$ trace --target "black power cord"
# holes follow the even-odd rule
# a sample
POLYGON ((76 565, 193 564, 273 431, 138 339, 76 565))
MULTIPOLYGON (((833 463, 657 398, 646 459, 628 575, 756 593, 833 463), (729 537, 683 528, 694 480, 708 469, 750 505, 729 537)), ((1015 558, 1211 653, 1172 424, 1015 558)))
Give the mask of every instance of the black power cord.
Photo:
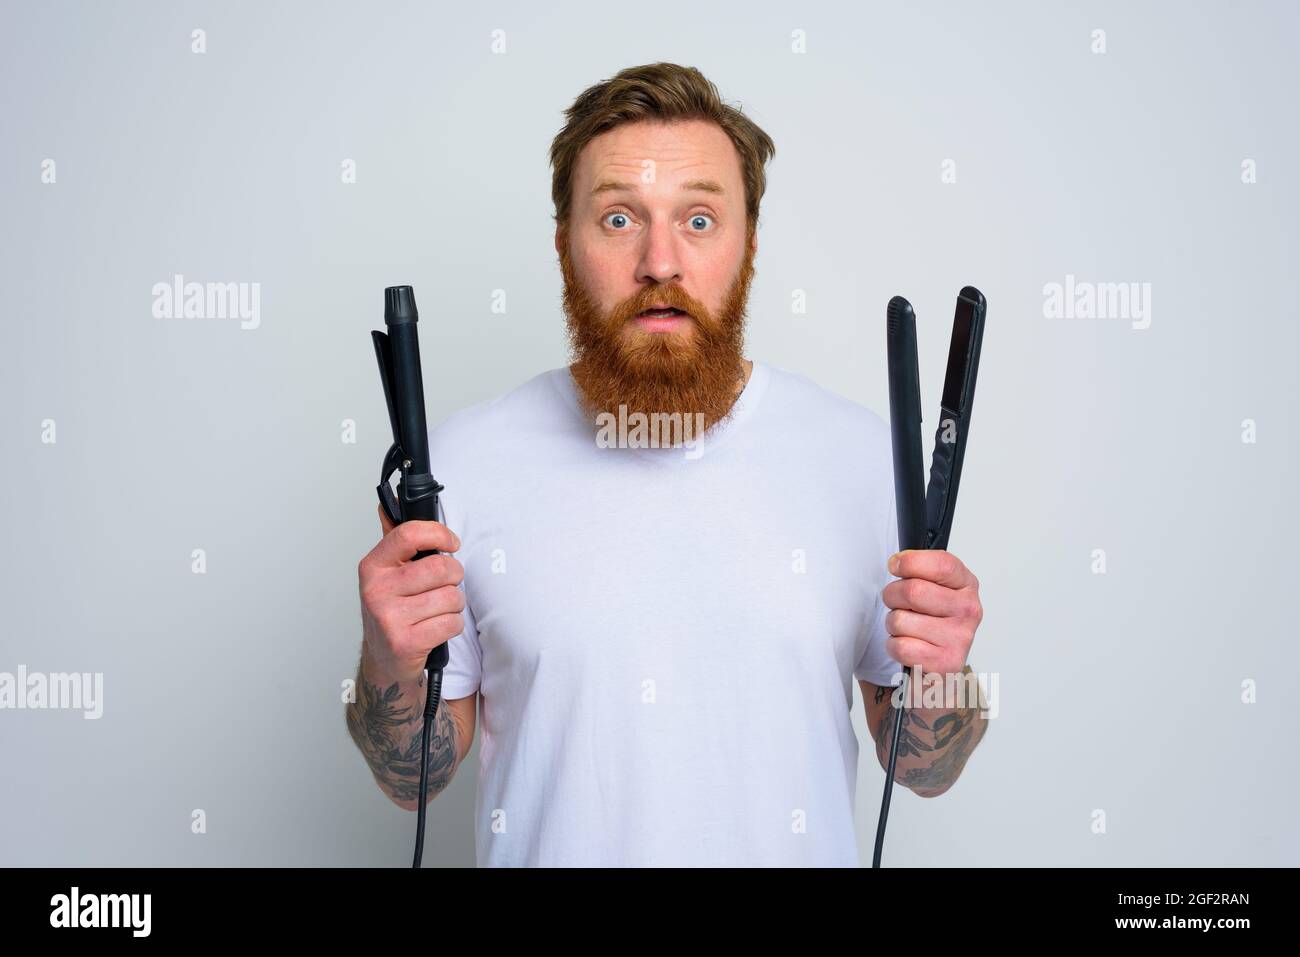
POLYGON ((904 711, 911 677, 911 666, 905 669, 900 687, 900 698, 893 730, 890 754, 887 765, 887 783, 883 795, 875 841, 872 868, 880 868, 885 828, 892 791, 892 783, 895 772, 904 711))
POLYGON ((417 814, 417 830, 413 864, 414 869, 421 869, 427 804, 429 754, 431 727, 439 704, 443 672, 441 668, 428 674, 426 701, 424 712, 421 751, 420 777, 417 814))

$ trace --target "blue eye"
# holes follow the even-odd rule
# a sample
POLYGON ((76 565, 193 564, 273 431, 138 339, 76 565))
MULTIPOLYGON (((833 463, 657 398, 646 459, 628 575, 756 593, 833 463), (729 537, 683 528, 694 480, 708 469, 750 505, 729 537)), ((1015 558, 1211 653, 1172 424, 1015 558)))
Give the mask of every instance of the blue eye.
MULTIPOLYGON (((627 220, 628 219, 627 215, 621 212, 614 212, 607 215, 606 220, 607 224, 612 217, 617 217, 623 220, 627 220)), ((614 228, 618 229, 621 231, 622 230, 617 227, 614 228)))
MULTIPOLYGON (((710 216, 703 214, 697 214, 691 218, 692 225, 699 220, 706 220, 712 223, 712 219, 710 216)), ((701 230, 693 230, 696 231, 703 231, 701 230)))

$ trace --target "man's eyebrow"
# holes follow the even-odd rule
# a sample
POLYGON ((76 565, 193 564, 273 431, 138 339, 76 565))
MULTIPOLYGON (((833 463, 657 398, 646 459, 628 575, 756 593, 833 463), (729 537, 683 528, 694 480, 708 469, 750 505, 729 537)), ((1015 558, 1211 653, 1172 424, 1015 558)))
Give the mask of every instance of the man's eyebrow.
MULTIPOLYGON (((721 184, 713 180, 697 179, 682 183, 682 191, 698 191, 724 195, 726 191, 721 184)), ((592 196, 606 192, 635 192, 638 188, 637 184, 612 180, 602 180, 597 183, 591 192, 592 196)))

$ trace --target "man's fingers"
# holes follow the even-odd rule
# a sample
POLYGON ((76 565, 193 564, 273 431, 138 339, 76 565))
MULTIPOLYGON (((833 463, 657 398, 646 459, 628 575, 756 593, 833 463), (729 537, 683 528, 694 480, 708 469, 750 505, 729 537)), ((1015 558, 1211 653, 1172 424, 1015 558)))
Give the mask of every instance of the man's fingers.
POLYGON ((455 586, 447 585, 404 599, 402 604, 404 617, 412 624, 417 624, 427 619, 448 615, 458 615, 465 609, 465 600, 463 591, 455 586))
POLYGON ((963 630, 961 623, 957 620, 930 616, 907 610, 892 610, 885 617, 886 632, 895 637, 912 637, 940 646, 960 644, 962 640, 963 630))
POLYGON ((450 640, 463 632, 465 627, 463 614, 456 613, 441 615, 423 620, 412 626, 411 635, 422 646, 435 647, 450 640))
POLYGON ((959 674, 966 663, 952 649, 941 647, 913 637, 902 636, 886 639, 885 648, 890 657, 901 665, 908 667, 919 667, 931 676, 937 673, 948 674, 959 674))
POLYGON ((435 550, 454 553, 460 546, 459 538, 449 529, 437 521, 410 520, 402 523, 387 533, 372 552, 376 565, 393 566, 409 560, 419 551, 435 550))
POLYGON ((900 578, 920 578, 950 588, 959 589, 979 585, 975 577, 957 557, 950 552, 940 549, 906 549, 891 556, 888 571, 900 578))
POLYGON ((395 526, 389 521, 386 513, 381 505, 376 506, 380 518, 382 533, 385 535, 392 530, 395 526))
POLYGON ((458 585, 464 578, 464 568, 456 558, 446 554, 427 556, 417 561, 411 561, 402 565, 392 578, 394 594, 405 596, 419 595, 441 587, 458 585))
POLYGON ((882 602, 891 609, 903 609, 938 617, 964 617, 972 611, 976 599, 970 591, 953 589, 919 578, 907 578, 890 582, 881 592, 882 602))
POLYGON ((892 636, 885 642, 885 650, 893 660, 906 667, 915 667, 919 665, 924 671, 942 671, 940 664, 944 659, 943 649, 917 638, 905 636, 892 636))

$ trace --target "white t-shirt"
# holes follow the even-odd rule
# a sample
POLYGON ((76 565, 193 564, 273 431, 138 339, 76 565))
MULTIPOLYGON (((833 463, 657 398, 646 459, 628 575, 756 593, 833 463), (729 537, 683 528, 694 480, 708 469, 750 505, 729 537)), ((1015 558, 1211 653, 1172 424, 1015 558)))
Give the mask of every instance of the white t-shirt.
POLYGON ((453 700, 481 691, 479 764, 474 825, 479 866, 859 866, 853 816, 859 744, 849 718, 858 677, 879 685, 898 684, 902 669, 887 653, 881 588, 892 580, 885 563, 897 547, 889 428, 878 415, 795 374, 757 361, 732 418, 691 448, 630 448, 649 434, 608 430, 599 444, 595 423, 582 412, 568 367, 541 374, 507 394, 456 413, 430 433, 432 472, 443 485, 443 517, 462 540, 466 630, 451 641, 442 697, 453 700))

